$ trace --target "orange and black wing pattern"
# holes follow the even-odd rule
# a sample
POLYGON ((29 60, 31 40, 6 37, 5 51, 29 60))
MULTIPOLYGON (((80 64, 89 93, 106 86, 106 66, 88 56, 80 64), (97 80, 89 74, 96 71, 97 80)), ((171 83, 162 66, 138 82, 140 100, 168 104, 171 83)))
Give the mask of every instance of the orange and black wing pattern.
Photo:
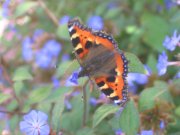
POLYGON ((116 42, 111 35, 101 31, 94 31, 87 27, 83 25, 76 19, 69 21, 68 26, 69 31, 72 42, 76 56, 80 63, 82 67, 82 71, 80 77, 86 75, 93 79, 99 88, 106 96, 112 100, 117 104, 124 104, 127 100, 128 99, 127 92, 127 83, 126 79, 128 71, 128 61, 127 61, 123 52, 118 49, 118 46, 116 42))

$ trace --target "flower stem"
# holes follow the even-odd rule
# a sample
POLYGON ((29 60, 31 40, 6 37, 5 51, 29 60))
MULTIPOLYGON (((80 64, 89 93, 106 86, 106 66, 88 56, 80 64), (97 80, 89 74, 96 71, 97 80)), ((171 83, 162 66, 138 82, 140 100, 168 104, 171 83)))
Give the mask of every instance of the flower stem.
POLYGON ((180 66, 180 61, 177 61, 173 62, 168 62, 168 65, 173 66, 171 65, 176 66, 180 66))

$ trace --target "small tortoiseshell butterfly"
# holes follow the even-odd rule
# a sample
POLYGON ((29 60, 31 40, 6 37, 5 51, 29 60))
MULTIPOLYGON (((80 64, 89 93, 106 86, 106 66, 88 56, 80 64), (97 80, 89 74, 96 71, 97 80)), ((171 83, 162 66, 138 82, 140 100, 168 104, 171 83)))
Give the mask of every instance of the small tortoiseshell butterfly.
POLYGON ((118 49, 118 45, 114 39, 113 38, 113 37, 102 31, 95 31, 90 28, 86 26, 82 25, 78 19, 73 19, 68 22, 68 28, 74 49, 75 49, 75 53, 76 57, 82 68, 82 69, 79 74, 78 77, 88 76, 92 81, 93 79, 101 91, 118 105, 126 103, 127 99, 128 99, 127 94, 127 83, 126 79, 128 71, 128 62, 125 57, 125 56, 122 51, 118 49))

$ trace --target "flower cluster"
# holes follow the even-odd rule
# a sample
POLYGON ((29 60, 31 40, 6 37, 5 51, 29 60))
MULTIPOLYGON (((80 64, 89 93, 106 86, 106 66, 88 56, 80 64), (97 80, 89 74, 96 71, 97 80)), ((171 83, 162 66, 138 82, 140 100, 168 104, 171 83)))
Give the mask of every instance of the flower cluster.
POLYGON ((34 49, 33 51, 33 46, 38 38, 39 37, 44 33, 44 31, 40 29, 37 29, 34 33, 32 37, 27 37, 23 40, 22 45, 22 56, 24 60, 28 62, 34 60, 37 66, 43 69, 46 69, 51 67, 53 63, 53 60, 58 58, 56 57, 58 57, 61 50, 61 44, 57 41, 53 39, 51 39, 47 41, 46 42, 41 49, 35 51, 34 49))
MULTIPOLYGON (((164 51, 159 55, 158 59, 157 68, 159 77, 160 76, 165 74, 167 70, 167 68, 169 65, 180 66, 180 61, 172 62, 170 62, 168 61, 168 57, 165 51, 164 51)), ((180 47, 180 34, 177 33, 177 30, 175 30, 172 37, 166 36, 165 41, 164 39, 163 45, 166 49, 170 51, 174 51, 176 47, 180 47)))

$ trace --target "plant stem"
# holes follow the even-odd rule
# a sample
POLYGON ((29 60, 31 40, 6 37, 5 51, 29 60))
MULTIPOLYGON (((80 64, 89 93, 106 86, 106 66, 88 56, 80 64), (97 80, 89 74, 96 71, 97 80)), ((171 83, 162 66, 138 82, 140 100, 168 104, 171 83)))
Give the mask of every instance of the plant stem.
POLYGON ((42 0, 38 0, 39 4, 44 10, 45 12, 56 26, 59 26, 58 20, 54 14, 47 8, 45 4, 42 0))
POLYGON ((10 77, 10 75, 9 75, 7 70, 6 69, 3 64, 3 58, 1 58, 0 61, 0 66, 2 69, 4 78, 7 80, 12 89, 12 92, 13 96, 16 100, 17 101, 19 106, 19 110, 21 110, 22 104, 18 97, 17 96, 14 89, 13 88, 13 83, 14 83, 10 77))
POLYGON ((87 114, 87 100, 86 87, 88 83, 89 80, 86 80, 85 84, 83 86, 83 96, 84 106, 83 119, 83 126, 82 124, 83 127, 86 126, 87 114))

